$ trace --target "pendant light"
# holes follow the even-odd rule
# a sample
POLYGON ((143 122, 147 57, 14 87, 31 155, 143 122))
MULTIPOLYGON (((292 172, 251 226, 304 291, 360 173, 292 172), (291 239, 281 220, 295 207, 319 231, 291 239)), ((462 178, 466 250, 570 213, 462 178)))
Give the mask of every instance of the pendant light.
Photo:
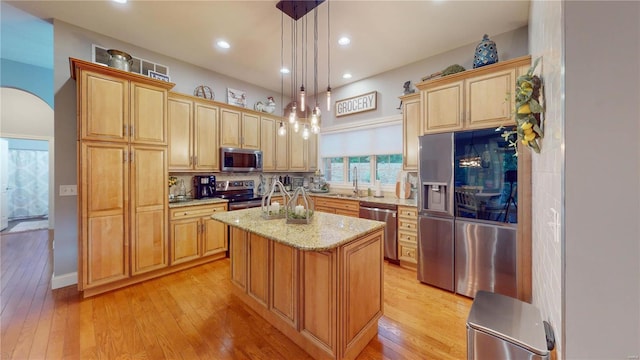
MULTIPOLYGON (((280 70, 284 69, 284 13, 281 13, 281 65, 280 70)), ((280 74, 281 76, 281 92, 280 103, 284 105, 284 94, 283 90, 284 86, 284 74, 281 70, 280 74)), ((283 122, 281 120, 278 132, 278 136, 286 136, 286 129, 283 122)))
POLYGON ((330 2, 331 1, 327 0, 327 55, 327 88, 326 95, 327 107, 327 111, 331 111, 331 98, 330 75, 330 43, 331 39, 330 32, 330 2))

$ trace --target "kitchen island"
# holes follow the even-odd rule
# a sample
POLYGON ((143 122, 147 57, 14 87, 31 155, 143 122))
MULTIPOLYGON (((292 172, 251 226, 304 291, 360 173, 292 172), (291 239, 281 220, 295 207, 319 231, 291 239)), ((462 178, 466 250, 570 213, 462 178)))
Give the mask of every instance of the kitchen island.
POLYGON ((354 359, 378 332, 378 320, 383 314, 383 251, 384 223, 380 222, 319 212, 315 213, 310 224, 287 224, 285 219, 263 220, 260 208, 213 214, 212 218, 230 226, 231 280, 234 285, 234 293, 255 311, 316 359, 354 359))

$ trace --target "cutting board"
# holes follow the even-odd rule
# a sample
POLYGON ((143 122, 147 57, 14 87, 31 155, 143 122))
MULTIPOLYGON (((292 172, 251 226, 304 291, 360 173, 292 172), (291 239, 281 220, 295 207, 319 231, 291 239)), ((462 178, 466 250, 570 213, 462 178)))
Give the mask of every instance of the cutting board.
POLYGON ((395 193, 397 198, 400 198, 407 199, 410 197, 411 193, 411 187, 410 183, 406 182, 397 182, 396 184, 395 193), (402 193, 401 188, 404 188, 404 196, 401 197, 402 193))

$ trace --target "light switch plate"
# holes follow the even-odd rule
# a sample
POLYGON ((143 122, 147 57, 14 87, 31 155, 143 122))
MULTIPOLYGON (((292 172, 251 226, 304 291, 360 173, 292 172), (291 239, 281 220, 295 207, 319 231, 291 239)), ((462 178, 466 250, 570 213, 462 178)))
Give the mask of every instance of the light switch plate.
POLYGON ((77 195, 77 185, 60 185, 59 191, 59 195, 62 196, 73 196, 77 195))

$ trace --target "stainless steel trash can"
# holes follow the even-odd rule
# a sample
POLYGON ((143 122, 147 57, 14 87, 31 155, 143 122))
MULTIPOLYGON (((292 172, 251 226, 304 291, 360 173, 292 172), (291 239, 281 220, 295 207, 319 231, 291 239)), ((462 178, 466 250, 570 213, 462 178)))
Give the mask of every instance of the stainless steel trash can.
POLYGON ((532 305, 514 298, 499 294, 483 291, 478 291, 472 305, 467 321, 467 360, 548 360, 550 355, 545 334, 545 330, 539 309, 532 305))

